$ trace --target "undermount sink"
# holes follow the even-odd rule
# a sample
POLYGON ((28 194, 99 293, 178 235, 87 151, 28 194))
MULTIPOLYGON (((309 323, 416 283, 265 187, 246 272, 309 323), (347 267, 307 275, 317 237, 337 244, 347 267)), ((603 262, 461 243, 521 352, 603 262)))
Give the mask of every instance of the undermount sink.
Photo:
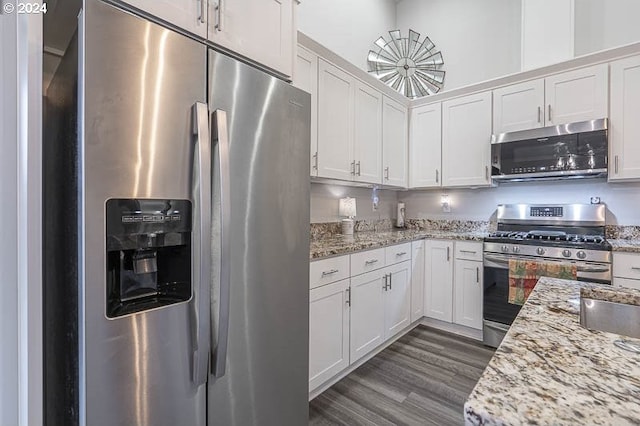
POLYGON ((583 297, 580 298, 580 324, 587 329, 604 331, 634 338, 640 338, 640 306, 636 305, 606 301, 583 297))

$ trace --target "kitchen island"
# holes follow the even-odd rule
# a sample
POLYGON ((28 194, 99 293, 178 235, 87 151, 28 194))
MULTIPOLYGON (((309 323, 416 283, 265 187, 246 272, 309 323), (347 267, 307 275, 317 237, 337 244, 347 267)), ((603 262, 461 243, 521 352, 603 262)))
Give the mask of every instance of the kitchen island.
MULTIPOLYGON (((579 300, 581 288, 602 287, 597 285, 549 278, 541 278, 496 352, 467 401, 464 409, 465 425, 579 424, 602 425, 640 425, 640 355, 620 349, 613 342, 621 337, 615 334, 584 329, 579 322, 579 300)), ((625 297, 640 300, 640 291, 629 291, 625 297)))

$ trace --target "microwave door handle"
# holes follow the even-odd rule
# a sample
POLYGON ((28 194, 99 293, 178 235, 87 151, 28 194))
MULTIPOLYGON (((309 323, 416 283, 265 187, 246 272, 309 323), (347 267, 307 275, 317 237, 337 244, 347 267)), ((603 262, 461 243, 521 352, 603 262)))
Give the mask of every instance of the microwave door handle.
POLYGON ((217 226, 214 227, 214 241, 218 252, 213 255, 215 259, 214 270, 218 272, 218 284, 219 294, 217 310, 217 322, 216 339, 213 346, 212 357, 212 374, 216 379, 224 376, 226 369, 230 306, 230 222, 231 218, 230 201, 230 163, 227 112, 222 110, 214 110, 213 115, 213 136, 214 148, 213 157, 217 162, 217 166, 213 173, 215 185, 214 192, 213 209, 214 221, 217 226))
POLYGON ((194 287, 194 300, 192 304, 192 312, 193 380, 197 387, 206 383, 209 364, 210 330, 210 297, 211 275, 211 174, 211 150, 208 117, 208 106, 203 103, 197 103, 192 107, 193 123, 193 134, 195 138, 193 178, 192 188, 194 204, 194 239, 193 243, 194 257, 194 275, 193 279, 194 287))

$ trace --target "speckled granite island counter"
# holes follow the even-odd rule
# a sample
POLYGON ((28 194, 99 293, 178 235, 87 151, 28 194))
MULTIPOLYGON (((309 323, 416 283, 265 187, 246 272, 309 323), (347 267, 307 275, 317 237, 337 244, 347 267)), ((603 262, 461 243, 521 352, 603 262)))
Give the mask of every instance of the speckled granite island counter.
POLYGON ((482 241, 488 233, 481 231, 425 230, 407 229, 405 230, 396 230, 374 231, 356 232, 353 236, 339 235, 335 235, 313 238, 310 245, 310 259, 312 260, 362 251, 426 238, 437 239, 445 239, 468 240, 482 241))
MULTIPOLYGON (((601 290, 603 286, 548 278, 541 278, 465 404, 465 425, 506 425, 545 424, 562 425, 576 424, 585 425, 640 425, 640 355, 620 349, 612 343, 621 337, 615 334, 584 329, 579 322, 579 296, 581 287, 601 290)), ((640 290, 627 290, 624 297, 640 300, 640 290)), ((592 295, 603 291, 591 291, 592 295)))

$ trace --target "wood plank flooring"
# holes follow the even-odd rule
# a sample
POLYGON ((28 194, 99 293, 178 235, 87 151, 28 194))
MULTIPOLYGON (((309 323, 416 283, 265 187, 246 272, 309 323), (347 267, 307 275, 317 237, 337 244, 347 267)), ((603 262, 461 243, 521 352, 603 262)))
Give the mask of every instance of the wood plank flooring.
POLYGON ((420 325, 310 402, 310 425, 463 425, 463 405, 493 354, 493 350, 476 341, 420 325))

